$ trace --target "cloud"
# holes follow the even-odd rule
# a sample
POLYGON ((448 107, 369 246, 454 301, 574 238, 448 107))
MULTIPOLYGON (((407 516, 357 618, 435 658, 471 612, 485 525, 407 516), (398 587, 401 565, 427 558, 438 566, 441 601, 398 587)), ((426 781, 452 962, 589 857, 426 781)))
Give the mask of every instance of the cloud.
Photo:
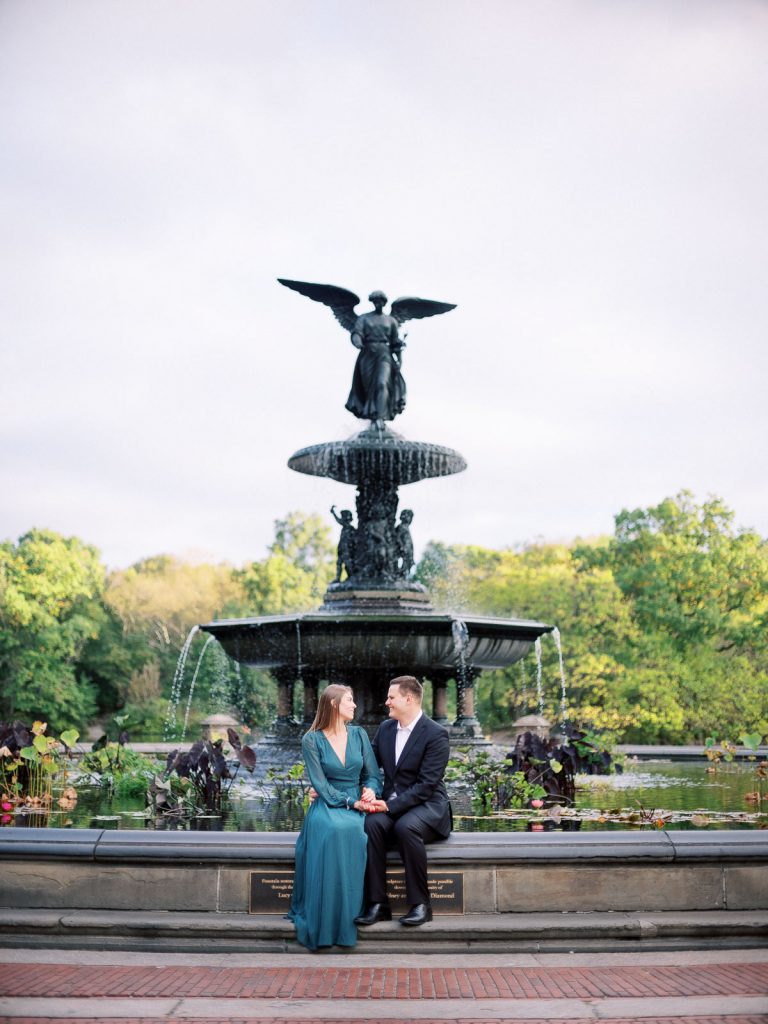
POLYGON ((276 276, 337 283, 365 295, 372 287, 459 303, 453 314, 411 324, 404 362, 410 406, 394 426, 409 437, 453 445, 470 461, 465 476, 415 485, 402 496, 415 511, 414 536, 501 546, 536 537, 604 533, 621 507, 653 503, 683 487, 722 494, 744 522, 766 532, 768 519, 754 454, 766 445, 766 315, 764 299, 768 171, 766 7, 756 2, 539 3, 360 3, 164 2, 67 3, 6 3, 0 10, 0 145, 2 334, 0 356, 2 535, 44 524, 92 540, 114 565, 162 550, 204 548, 236 562, 262 555, 276 518, 293 507, 313 511, 354 502, 350 489, 290 473, 286 460, 298 447, 351 434, 361 426, 343 411, 355 353, 327 310, 278 287, 276 276))

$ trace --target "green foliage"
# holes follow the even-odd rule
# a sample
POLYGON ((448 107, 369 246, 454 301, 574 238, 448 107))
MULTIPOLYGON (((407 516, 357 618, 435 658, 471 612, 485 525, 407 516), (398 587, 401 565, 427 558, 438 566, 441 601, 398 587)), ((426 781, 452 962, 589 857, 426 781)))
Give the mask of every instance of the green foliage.
POLYGON ((278 803, 307 804, 310 784, 306 776, 303 763, 297 763, 285 769, 275 768, 267 768, 266 777, 267 782, 274 787, 275 798, 278 803))
POLYGON ((81 781, 91 785, 97 785, 111 795, 124 796, 138 796, 144 794, 162 765, 157 759, 144 755, 116 742, 110 742, 102 747, 82 756, 78 767, 82 774, 81 781))
POLYGON ((485 751, 470 752, 466 750, 460 750, 449 760, 445 777, 448 783, 462 783, 469 787, 475 804, 483 811, 514 809, 528 806, 531 800, 546 797, 546 791, 541 784, 529 782, 522 771, 514 771, 513 761, 509 758, 497 760, 485 751))
POLYGON ((95 712, 95 687, 78 672, 78 658, 88 640, 97 634, 93 613, 104 587, 104 571, 96 551, 76 538, 65 538, 48 530, 31 530, 15 543, 0 543, 0 718, 46 718, 56 728, 83 727, 95 712))
POLYGON ((54 780, 66 777, 69 761, 69 751, 77 740, 79 734, 73 730, 64 730, 58 740, 47 732, 47 722, 37 721, 27 728, 21 721, 10 723, 0 722, 0 789, 4 805, 16 806, 46 814, 51 810, 54 780))
POLYGON ((284 519, 275 521, 275 538, 268 557, 251 565, 236 575, 245 592, 250 615, 281 614, 312 609, 318 605, 333 576, 334 566, 334 548, 330 538, 330 530, 318 516, 292 512, 284 519))
MULTIPOLYGON (((571 723, 628 742, 701 742, 706 735, 738 721, 746 731, 768 732, 768 546, 755 532, 734 529, 732 512, 717 498, 698 506, 687 491, 652 508, 621 512, 617 517, 615 536, 573 546, 542 544, 501 551, 430 543, 418 568, 418 577, 431 588, 435 603, 456 611, 466 609, 498 616, 535 618, 557 624, 562 632, 571 723)), ((488 729, 501 729, 521 715, 538 710, 532 657, 524 665, 481 675, 476 686, 478 715, 488 729)), ((557 721, 559 690, 557 658, 553 643, 543 638, 544 715, 557 721)))
POLYGON ((616 518, 615 538, 605 547, 576 550, 585 566, 609 568, 622 592, 631 602, 634 617, 641 629, 661 631, 681 653, 704 642, 720 652, 737 648, 766 649, 765 625, 768 612, 768 546, 756 533, 733 528, 734 513, 715 497, 697 507, 690 492, 683 491, 673 499, 667 499, 652 509, 623 510, 616 518))

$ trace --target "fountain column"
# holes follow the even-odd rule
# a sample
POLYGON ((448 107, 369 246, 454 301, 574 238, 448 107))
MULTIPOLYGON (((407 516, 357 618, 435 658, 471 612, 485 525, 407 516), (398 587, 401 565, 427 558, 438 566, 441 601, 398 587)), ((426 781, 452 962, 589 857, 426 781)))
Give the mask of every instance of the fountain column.
POLYGON ((303 725, 305 729, 311 725, 316 715, 318 703, 319 683, 320 679, 318 674, 304 669, 302 674, 303 684, 303 725))
POLYGON ((479 722, 475 715, 475 698, 474 683, 476 678, 481 674, 480 670, 467 666, 456 681, 457 695, 457 717, 453 725, 460 728, 469 735, 482 736, 482 730, 479 722))
POLYGON ((439 673, 433 671, 429 678, 432 684, 433 701, 432 714, 433 720, 443 725, 449 725, 447 711, 447 690, 448 682, 451 677, 450 673, 439 673))
POLYGON ((298 732, 299 724, 293 716, 293 707, 296 672, 294 668, 289 666, 273 669, 272 671, 277 683, 277 710, 276 717, 273 727, 273 731, 281 734, 298 732))

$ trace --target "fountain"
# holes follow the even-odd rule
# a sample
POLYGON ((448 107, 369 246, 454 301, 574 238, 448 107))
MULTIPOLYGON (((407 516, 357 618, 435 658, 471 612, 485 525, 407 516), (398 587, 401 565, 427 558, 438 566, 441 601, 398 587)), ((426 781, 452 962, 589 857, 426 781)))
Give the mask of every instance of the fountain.
POLYGON ((407 673, 432 683, 432 717, 448 728, 453 742, 464 744, 485 744, 474 706, 474 685, 479 673, 517 663, 551 626, 532 621, 456 615, 435 611, 425 586, 413 579, 412 510, 401 510, 398 522, 399 488, 429 478, 457 474, 467 467, 461 454, 442 445, 408 440, 387 425, 405 406, 405 385, 401 372, 403 342, 397 329, 405 320, 448 312, 454 306, 410 297, 393 301, 390 316, 382 313, 386 298, 380 291, 370 294, 376 310, 356 317, 357 296, 340 288, 281 279, 282 284, 330 307, 360 352, 347 408, 370 425, 347 440, 321 443, 298 450, 287 462, 293 471, 332 479, 356 487, 356 526, 352 511, 330 509, 340 528, 336 579, 330 584, 319 609, 308 613, 216 621, 200 627, 217 638, 234 661, 270 671, 278 683, 277 719, 260 746, 296 754, 300 736, 315 715, 319 687, 322 682, 342 682, 354 687, 359 723, 373 733, 383 717, 383 700, 390 678, 407 673), (448 685, 456 685, 456 719, 448 721, 448 685), (294 716, 294 692, 298 682, 303 686, 303 713, 294 716))
MULTIPOLYGON (((372 293, 375 312, 354 317, 357 296, 332 286, 282 283, 331 307, 360 351, 347 408, 371 425, 351 439, 303 448, 288 461, 293 470, 336 479, 356 487, 356 513, 332 510, 341 527, 336 576, 318 610, 310 613, 213 622, 202 627, 239 663, 269 669, 279 682, 278 717, 266 745, 275 757, 297 759, 299 734, 314 714, 319 686, 323 680, 351 683, 365 727, 376 727, 389 678, 407 671, 432 682, 433 716, 446 725, 456 743, 483 743, 474 712, 474 685, 480 672, 516 663, 534 645, 537 653, 536 694, 542 712, 541 636, 553 629, 544 623, 442 614, 432 608, 427 590, 412 578, 411 510, 398 511, 398 488, 426 478, 463 471, 464 459, 450 448, 408 441, 386 426, 405 405, 398 326, 407 319, 447 312, 452 306, 418 299, 398 299, 385 317, 382 293, 372 293), (447 718, 447 686, 456 685, 458 714, 452 723, 447 718), (303 714, 294 719, 294 687, 303 683, 303 714)), ((653 823, 653 831, 578 832, 545 830, 556 822, 539 819, 511 839, 503 833, 458 832, 428 848, 430 877, 442 876, 442 911, 422 934, 405 939, 420 953, 596 948, 637 949, 642 942, 677 950, 701 944, 757 945, 768 935, 767 846, 759 830, 677 831, 653 823)), ((108 828, 103 818, 96 828, 0 828, 0 944, 148 950, 267 952, 295 949, 293 927, 284 917, 297 834, 271 831, 207 832, 108 828)), ((405 941, 395 927, 361 934, 367 952, 386 956, 405 941)), ((188 637, 173 683, 168 729, 173 725, 194 630, 188 637)), ((560 656, 561 715, 566 716, 565 677, 560 656)), ((260 746, 260 765, 270 760, 264 741, 260 746)), ((549 723, 536 718, 535 727, 545 733, 549 723)))

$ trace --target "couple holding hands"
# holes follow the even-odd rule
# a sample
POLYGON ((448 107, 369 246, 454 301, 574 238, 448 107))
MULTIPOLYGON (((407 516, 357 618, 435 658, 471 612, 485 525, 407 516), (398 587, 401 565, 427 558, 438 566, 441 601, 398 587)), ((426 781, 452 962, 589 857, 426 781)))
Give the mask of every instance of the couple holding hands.
POLYGON ((307 775, 316 794, 307 813, 295 848, 295 874, 289 919, 294 922, 298 941, 310 950, 331 946, 355 946, 358 927, 392 919, 386 891, 386 854, 392 844, 398 849, 404 868, 409 912, 398 920, 405 926, 418 926, 433 918, 427 884, 426 842, 447 838, 452 828, 451 810, 443 778, 449 755, 448 732, 422 713, 422 686, 413 676, 401 676, 391 681, 386 702, 389 718, 380 725, 372 744, 363 728, 352 724, 355 708, 351 688, 332 683, 321 694, 315 719, 301 743, 307 775))

